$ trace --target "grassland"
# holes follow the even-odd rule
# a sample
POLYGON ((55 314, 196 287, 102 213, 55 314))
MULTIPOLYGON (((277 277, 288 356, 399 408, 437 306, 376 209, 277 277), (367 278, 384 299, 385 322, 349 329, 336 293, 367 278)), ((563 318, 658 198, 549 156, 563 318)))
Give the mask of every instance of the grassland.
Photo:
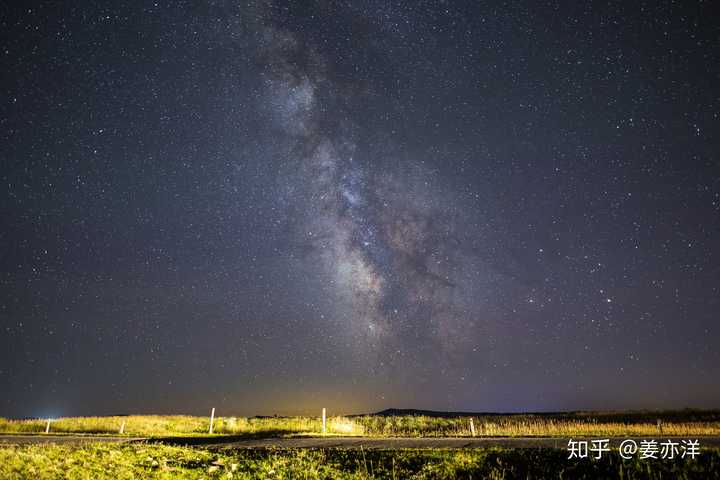
MULTIPOLYGON (((720 435, 720 412, 668 412, 598 413, 586 412, 581 413, 524 415, 479 415, 473 417, 477 436, 546 436, 569 437, 594 436, 693 436, 720 435), (656 422, 661 419, 660 428, 656 422)), ((379 416, 368 415, 347 417, 328 417, 327 435, 387 437, 392 436, 422 437, 463 437, 472 435, 468 416, 444 417, 423 415, 379 416)), ((136 415, 131 416, 83 417, 60 418, 51 422, 51 433, 98 434, 117 435, 124 422, 124 435, 149 437, 207 435, 209 424, 209 417, 136 415)), ((267 437, 321 435, 322 423, 319 417, 215 417, 214 433, 218 435, 232 435, 254 437, 267 437)), ((12 420, 0 418, 0 433, 43 433, 47 422, 41 419, 27 420, 12 420)))
POLYGON ((560 450, 389 450, 268 450, 210 451, 199 449, 146 444, 93 444, 82 446, 47 445, 0 446, 0 479, 112 479, 116 480, 140 478, 155 479, 439 479, 533 479, 556 478, 588 479, 603 478, 644 479, 701 479, 718 478, 720 470, 720 450, 706 450, 697 459, 653 460, 622 460, 615 452, 600 459, 567 460, 567 452, 560 450))

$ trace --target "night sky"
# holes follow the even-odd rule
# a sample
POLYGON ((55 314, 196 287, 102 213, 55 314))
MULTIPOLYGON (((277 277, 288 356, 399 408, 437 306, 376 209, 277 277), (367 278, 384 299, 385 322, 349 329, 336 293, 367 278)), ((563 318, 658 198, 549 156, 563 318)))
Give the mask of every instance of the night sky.
POLYGON ((396 2, 373 0, 344 2, 68 2, 4 4, 0 9, 0 415, 13 417, 127 413, 206 413, 214 406, 220 415, 351 413, 396 407, 475 411, 720 407, 720 27, 710 2, 396 2))

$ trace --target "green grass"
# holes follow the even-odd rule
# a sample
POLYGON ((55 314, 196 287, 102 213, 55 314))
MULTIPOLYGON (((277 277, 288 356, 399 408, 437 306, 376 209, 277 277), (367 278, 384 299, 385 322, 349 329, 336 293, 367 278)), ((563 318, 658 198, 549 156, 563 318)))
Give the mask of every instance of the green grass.
MULTIPOLYGON (((474 417, 477 436, 546 436, 569 437, 596 436, 691 436, 720 435, 720 416, 717 412, 655 413, 587 413, 520 415, 484 415, 474 417), (663 419, 661 433, 656 423, 657 418, 663 419)), ((328 435, 357 436, 462 437, 471 435, 468 417, 402 416, 369 416, 328 417, 328 435)), ((52 421, 50 433, 101 434, 118 434, 121 424, 125 423, 124 433, 128 436, 190 436, 208 434, 209 417, 134 415, 130 416, 87 417, 62 418, 52 421)), ((256 437, 321 435, 322 425, 319 417, 271 417, 265 418, 215 417, 214 434, 256 437)), ((0 433, 43 433, 46 426, 46 420, 11 420, 0 418, 0 433)))
POLYGON ((705 450, 697 459, 653 460, 622 460, 615 454, 607 455, 600 460, 567 460, 567 452, 560 450, 489 449, 485 450, 283 450, 273 449, 208 451, 199 449, 146 444, 91 444, 83 446, 44 445, 0 446, 0 479, 111 479, 116 480, 140 478, 155 479, 447 479, 534 479, 555 478, 578 479, 612 478, 635 479, 701 479, 720 478, 720 450, 705 450))

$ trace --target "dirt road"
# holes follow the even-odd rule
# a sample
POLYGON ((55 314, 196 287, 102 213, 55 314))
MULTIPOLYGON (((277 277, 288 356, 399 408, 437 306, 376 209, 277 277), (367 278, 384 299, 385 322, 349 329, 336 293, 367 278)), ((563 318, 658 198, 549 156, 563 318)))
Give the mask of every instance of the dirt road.
MULTIPOLYGON (((287 438, 265 439, 243 439, 220 441, 216 438, 198 439, 188 439, 188 442, 173 440, 167 443, 203 446, 207 448, 308 448, 329 448, 352 449, 360 448, 371 449, 433 448, 488 448, 493 447, 516 448, 550 448, 567 449, 569 438, 536 438, 520 437, 510 438, 494 437, 472 438, 396 438, 326 437, 324 438, 287 438)), ((720 437, 698 437, 700 447, 709 447, 720 448, 720 437)), ((610 446, 616 448, 628 437, 610 438, 610 446)), ((638 443, 647 438, 632 438, 638 443)), ((654 439, 660 442, 668 439, 659 437, 654 439)), ((679 443, 682 438, 674 438, 679 443)))
MULTIPOLYGON (((214 437, 148 438, 99 436, 85 435, 41 435, 0 435, 0 444, 56 443, 63 444, 77 444, 95 442, 146 442, 180 445, 187 445, 213 449, 224 448, 236 449, 253 448, 330 448, 353 449, 359 448, 372 449, 433 448, 485 448, 494 447, 517 448, 552 448, 567 449, 569 438, 539 438, 519 437, 511 438, 493 437, 471 438, 398 438, 336 437, 313 437, 250 439, 234 436, 214 437)), ((720 448, 720 437, 692 437, 699 440, 700 448, 709 447, 720 448)), ((609 445, 615 449, 626 437, 612 437, 609 445)), ((690 437, 671 437, 677 442, 690 437)), ((655 437, 658 442, 665 441, 669 437, 655 437)), ((637 443, 646 438, 632 437, 637 443)))

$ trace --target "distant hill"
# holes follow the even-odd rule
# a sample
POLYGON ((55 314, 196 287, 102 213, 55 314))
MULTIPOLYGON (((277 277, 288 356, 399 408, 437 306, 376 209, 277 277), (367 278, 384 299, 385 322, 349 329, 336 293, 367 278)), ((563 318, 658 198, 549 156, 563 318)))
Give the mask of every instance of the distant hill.
POLYGON ((658 418, 667 421, 720 421, 720 410, 685 409, 681 410, 639 410, 617 411, 578 411, 556 412, 525 412, 521 413, 493 412, 448 412, 428 410, 388 408, 378 412, 369 414, 349 415, 349 417, 371 415, 384 417, 399 416, 456 417, 507 416, 533 416, 547 418, 575 420, 582 419, 591 419, 595 421, 622 422, 634 423, 645 422, 654 423, 658 418))
POLYGON ((416 409, 407 409, 389 408, 378 412, 370 414, 362 414, 364 415, 387 416, 409 416, 448 417, 490 416, 534 415, 548 417, 558 417, 585 413, 583 412, 493 412, 476 412, 440 411, 416 409))
POLYGON ((405 409, 389 408, 369 415, 378 416, 417 416, 440 417, 460 417, 469 416, 492 415, 500 415, 496 413, 465 412, 448 412, 414 409, 405 409))

